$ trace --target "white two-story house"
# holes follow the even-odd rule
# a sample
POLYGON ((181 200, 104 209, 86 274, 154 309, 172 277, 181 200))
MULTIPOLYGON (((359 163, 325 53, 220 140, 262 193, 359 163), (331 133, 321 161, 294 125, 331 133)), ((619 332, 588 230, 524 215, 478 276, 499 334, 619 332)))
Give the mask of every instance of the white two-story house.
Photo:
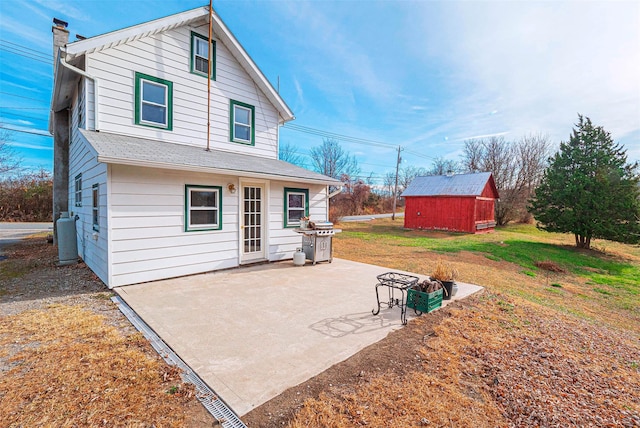
POLYGON ((278 160, 279 126, 294 118, 293 113, 219 17, 206 6, 108 33, 69 43, 65 22, 54 20, 54 51, 56 55, 50 127, 54 135, 54 219, 64 210, 76 216, 78 254, 106 285, 112 287, 233 267, 254 262, 290 259, 302 238, 293 230, 304 215, 320 221, 328 218, 328 186, 339 184, 336 180, 278 160), (209 18, 212 22, 213 35, 209 44, 209 18))

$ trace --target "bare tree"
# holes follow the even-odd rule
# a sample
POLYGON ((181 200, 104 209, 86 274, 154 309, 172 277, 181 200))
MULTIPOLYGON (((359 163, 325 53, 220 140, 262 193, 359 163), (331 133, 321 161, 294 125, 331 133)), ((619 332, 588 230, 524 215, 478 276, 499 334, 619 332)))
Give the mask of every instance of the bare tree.
POLYGON ((482 165, 483 153, 483 141, 476 139, 472 139, 464 142, 465 146, 464 151, 463 158, 461 162, 463 171, 464 170, 470 173, 484 172, 482 165))
POLYGON ((360 171, 356 158, 350 155, 348 152, 344 151, 337 140, 327 138, 323 140, 322 145, 312 148, 310 154, 311 155, 313 168, 318 172, 333 178, 339 179, 344 175, 348 177, 355 177, 359 175, 360 171))
POLYGON ((466 141, 462 163, 463 169, 469 172, 491 172, 493 176, 501 198, 496 204, 496 222, 501 226, 512 220, 521 219, 526 220, 526 203, 540 179, 544 170, 550 147, 547 137, 539 135, 524 136, 519 142, 510 142, 501 137, 491 137, 484 139, 466 141))
POLYGON ((432 168, 428 171, 428 175, 442 175, 459 172, 460 168, 459 163, 453 160, 447 160, 442 157, 436 157, 432 163, 432 168))
POLYGON ((540 182, 543 176, 544 171, 547 166, 549 157, 551 152, 551 145, 547 136, 540 134, 524 136, 519 142, 517 148, 517 155, 516 159, 518 164, 520 187, 524 189, 530 195, 540 182))
POLYGON ((411 165, 406 167, 401 169, 400 168, 398 184, 399 182, 400 192, 398 193, 402 193, 415 178, 419 176, 423 176, 428 175, 428 171, 422 167, 418 167, 411 165))
POLYGON ((304 167, 305 163, 302 155, 298 152, 296 147, 289 143, 286 143, 279 146, 279 159, 283 161, 303 167, 304 167))
POLYGON ((391 196, 393 195, 395 184, 396 175, 395 172, 390 171, 388 172, 387 172, 383 178, 383 184, 385 192, 386 195, 391 196))
POLYGON ((0 177, 6 177, 11 174, 19 172, 22 159, 18 155, 15 149, 11 144, 13 140, 13 132, 10 130, 2 127, 2 123, 0 123, 0 177))

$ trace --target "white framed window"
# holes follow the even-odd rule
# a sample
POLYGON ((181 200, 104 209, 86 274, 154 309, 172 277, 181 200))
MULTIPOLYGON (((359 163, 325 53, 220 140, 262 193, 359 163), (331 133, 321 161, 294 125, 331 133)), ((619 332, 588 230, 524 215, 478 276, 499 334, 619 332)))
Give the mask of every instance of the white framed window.
POLYGON ((162 79, 135 72, 135 124, 172 130, 172 82, 162 79))
POLYGON ((218 186, 185 185, 185 231, 222 230, 222 188, 218 186))
POLYGON ((251 105, 230 99, 230 141, 235 142, 253 145, 255 144, 255 107, 251 105))
POLYGON ((284 188, 284 227, 296 227, 300 226, 302 217, 309 217, 309 193, 308 189, 290 188, 284 188))
POLYGON ((95 183, 92 187, 92 222, 94 231, 99 231, 99 184, 95 183))
POLYGON ((76 174, 74 182, 75 206, 77 207, 81 207, 82 205, 82 175, 81 173, 77 175, 76 174))
MULTIPOLYGON (((209 56, 209 47, 208 38, 197 33, 191 31, 191 71, 192 73, 201 75, 206 77, 208 72, 209 56)), ((211 79, 215 80, 215 66, 216 44, 213 40, 211 46, 212 50, 211 55, 212 60, 211 67, 211 79)))

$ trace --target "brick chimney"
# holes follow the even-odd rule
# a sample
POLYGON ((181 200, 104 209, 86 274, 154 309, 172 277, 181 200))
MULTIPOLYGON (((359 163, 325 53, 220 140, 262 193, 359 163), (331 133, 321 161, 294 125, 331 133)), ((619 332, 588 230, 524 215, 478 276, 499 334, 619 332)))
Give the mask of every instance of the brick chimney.
MULTIPOLYGON (((59 217, 61 212, 69 210, 69 197, 68 193, 69 173, 69 142, 70 138, 69 129, 69 122, 70 118, 68 109, 64 109, 59 111, 52 111, 52 127, 54 143, 53 182, 53 206, 54 238, 54 244, 57 244, 57 231, 56 222, 59 217)), ((69 31, 65 28, 69 25, 67 22, 54 18, 52 27, 53 39, 53 48, 54 80, 58 63, 58 57, 59 49, 68 43, 69 35, 69 31)))
POLYGON ((55 69, 57 65, 57 59, 59 48, 66 45, 69 39, 69 32, 66 28, 68 27, 68 23, 57 18, 53 18, 53 24, 52 28, 53 38, 53 49, 54 71, 55 76, 55 69))

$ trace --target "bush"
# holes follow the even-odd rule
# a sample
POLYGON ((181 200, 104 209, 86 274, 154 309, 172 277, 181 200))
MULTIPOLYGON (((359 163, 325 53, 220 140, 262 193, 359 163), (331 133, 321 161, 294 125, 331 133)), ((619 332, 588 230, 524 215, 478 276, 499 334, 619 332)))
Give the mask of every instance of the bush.
POLYGON ((0 181, 0 221, 24 221, 28 222, 39 221, 52 221, 52 209, 53 183, 51 174, 44 170, 40 170, 42 171, 23 174, 14 177, 6 178, 0 181))

